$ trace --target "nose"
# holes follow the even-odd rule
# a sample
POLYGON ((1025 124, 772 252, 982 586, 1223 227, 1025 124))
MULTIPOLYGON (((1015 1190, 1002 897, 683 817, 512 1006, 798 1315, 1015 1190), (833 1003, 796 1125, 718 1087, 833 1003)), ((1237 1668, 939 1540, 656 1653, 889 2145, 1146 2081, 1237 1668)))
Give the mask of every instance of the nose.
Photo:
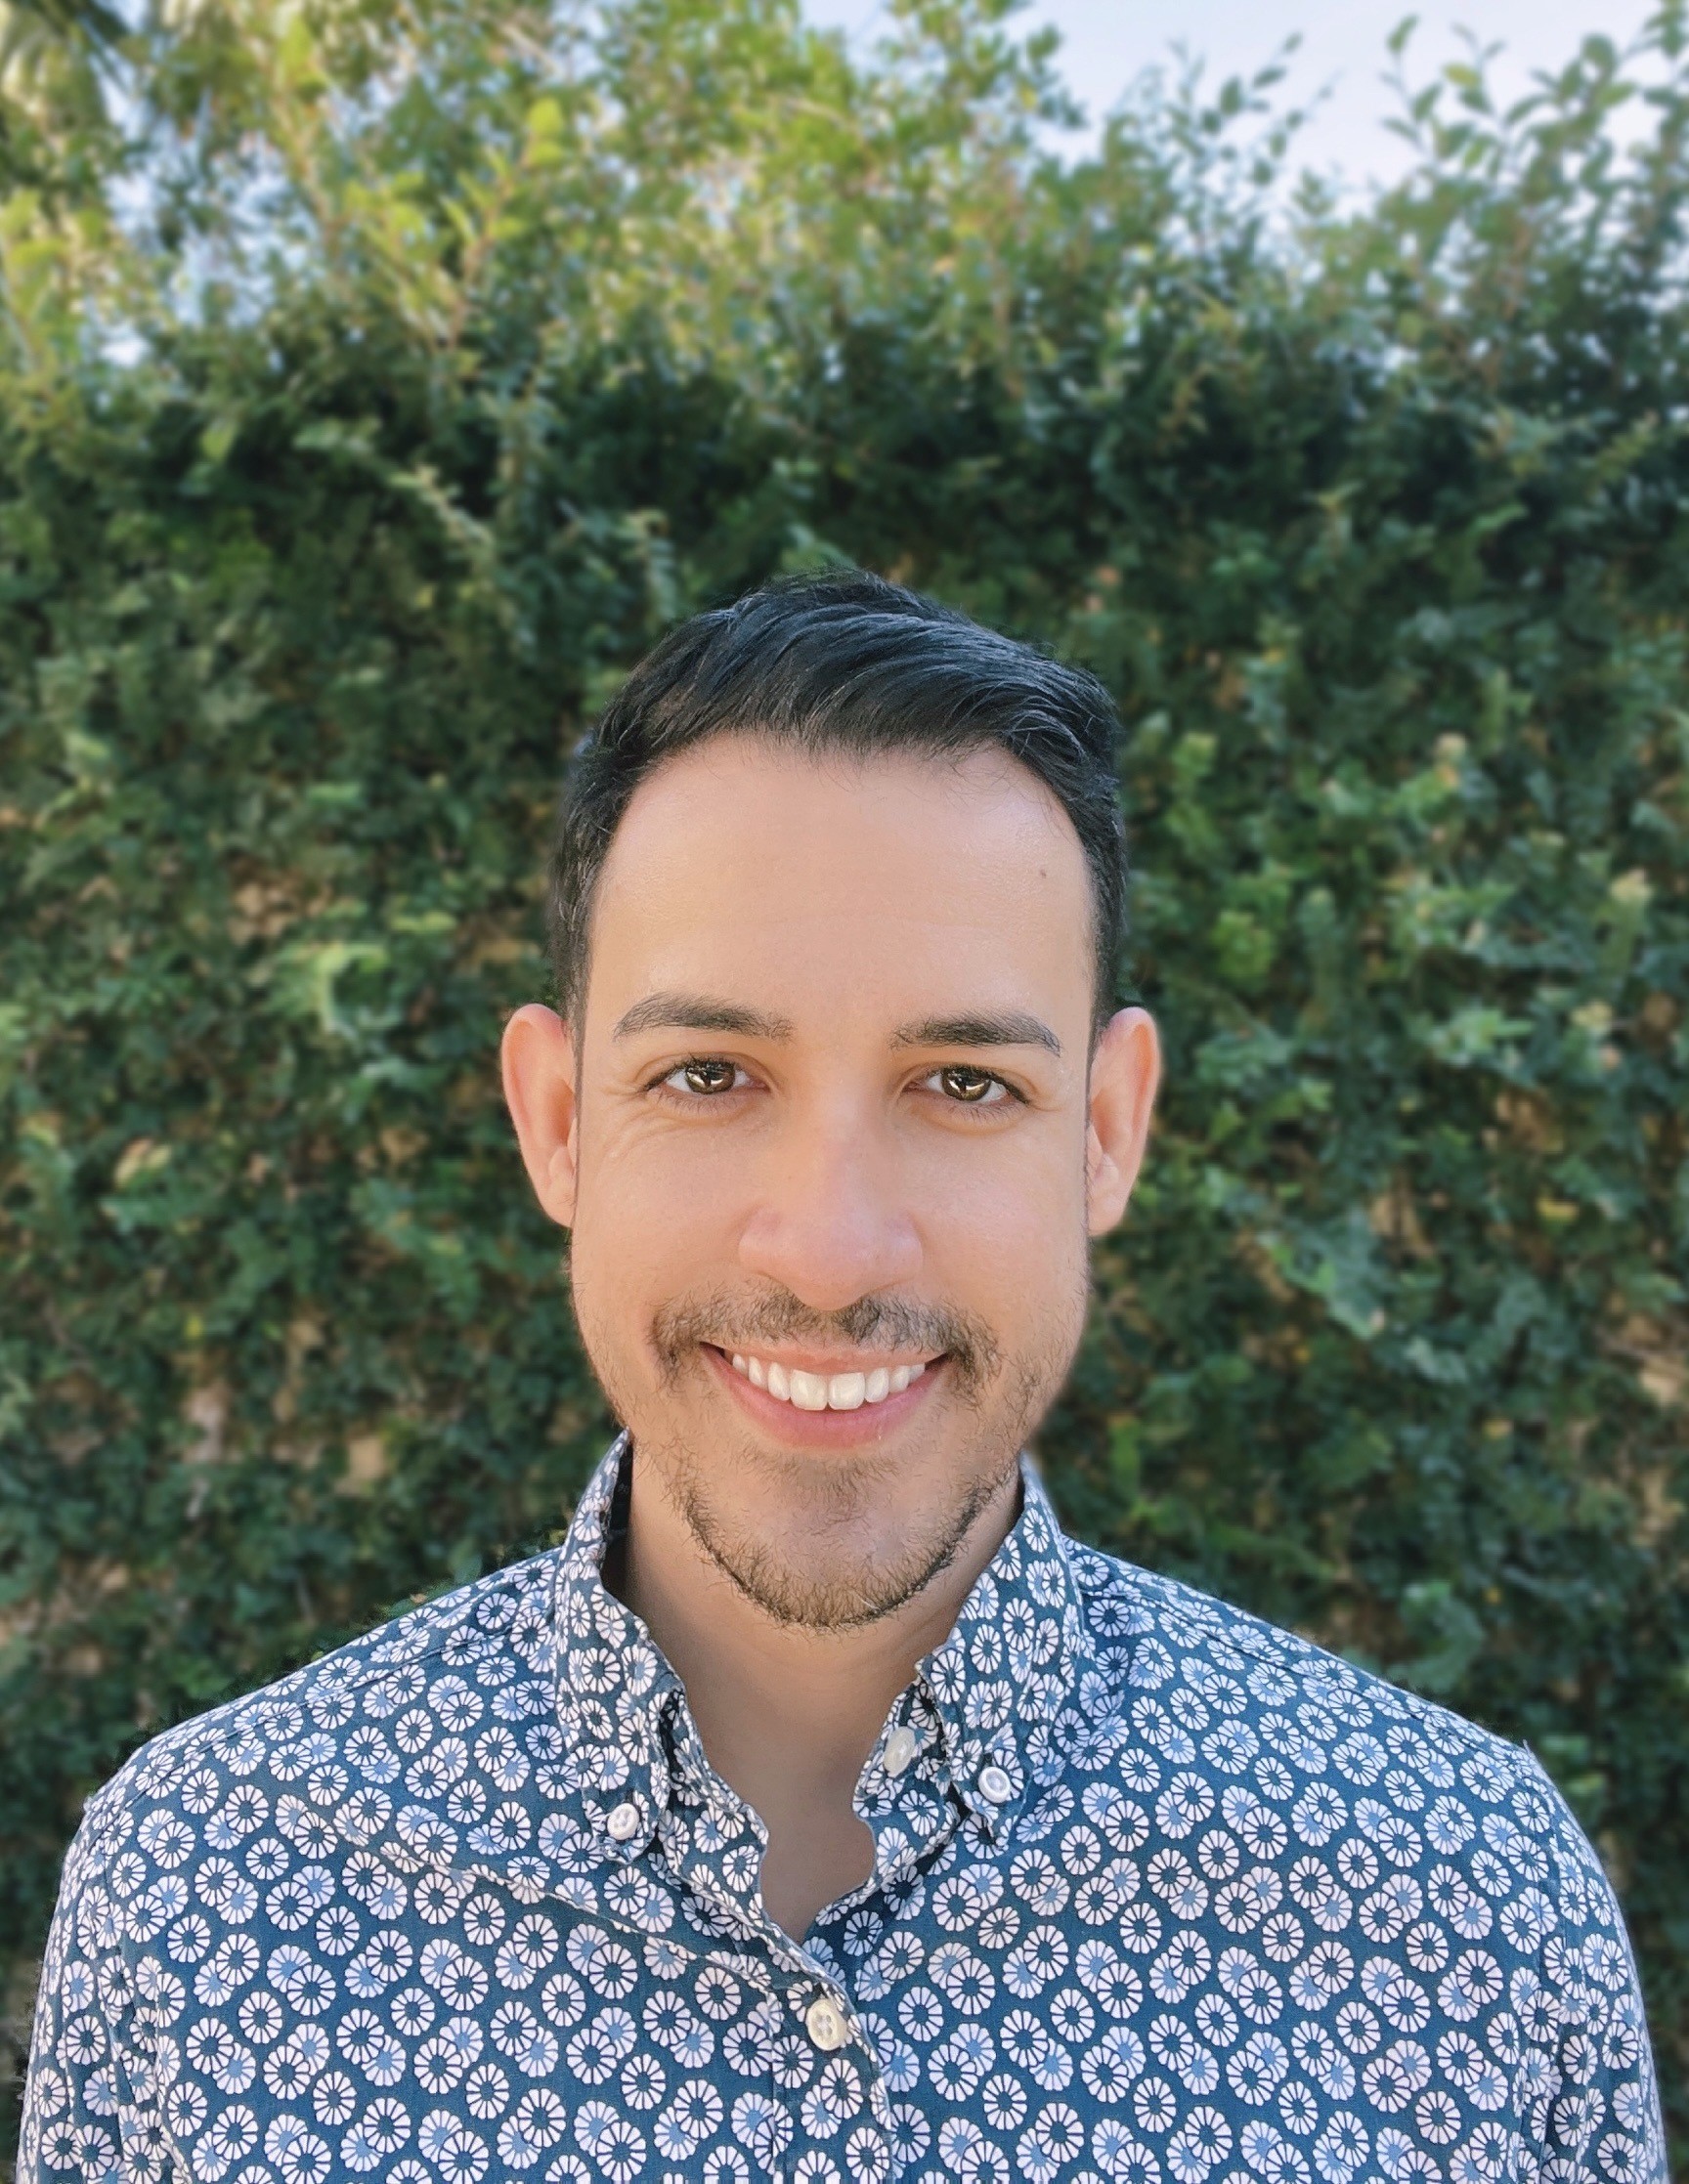
POLYGON ((777 1282, 816 1311, 839 1311, 868 1295, 912 1280, 920 1271, 922 1253, 919 1229, 898 1188, 897 1164, 889 1149, 876 1144, 860 1117, 818 1120, 785 1133, 770 1161, 761 1198, 741 1231, 739 1257, 746 1270, 777 1282))

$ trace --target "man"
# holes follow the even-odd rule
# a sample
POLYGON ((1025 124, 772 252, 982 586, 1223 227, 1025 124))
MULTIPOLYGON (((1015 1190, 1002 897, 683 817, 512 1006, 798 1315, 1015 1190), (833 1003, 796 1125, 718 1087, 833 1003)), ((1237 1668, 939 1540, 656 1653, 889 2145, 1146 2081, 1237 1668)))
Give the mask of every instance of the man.
POLYGON ((1111 1003, 1124 880, 1108 704, 1096 684, 889 585, 850 577, 771 589, 681 627, 628 681, 577 767, 558 837, 551 900, 560 1013, 529 1006, 507 1027, 503 1077, 524 1161, 544 1211, 570 1233, 574 1303, 585 1347, 623 1425, 558 1550, 486 1579, 145 1748, 92 1804, 67 1865, 37 2028, 22 2174, 270 2184, 795 2179, 1457 2184, 1663 2176, 1658 2102, 1623 1923, 1596 1859, 1532 1756, 1250 1617, 1064 1540, 1022 1450, 1074 1354, 1087 1296, 1086 1239, 1121 1218, 1144 1151, 1159 1065, 1151 1019, 1111 1003))

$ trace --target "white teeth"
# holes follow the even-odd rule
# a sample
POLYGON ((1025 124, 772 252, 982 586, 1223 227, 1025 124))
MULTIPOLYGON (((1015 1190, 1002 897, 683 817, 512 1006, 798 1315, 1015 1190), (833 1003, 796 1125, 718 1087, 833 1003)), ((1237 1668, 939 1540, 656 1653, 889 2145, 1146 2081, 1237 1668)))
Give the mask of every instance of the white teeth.
POLYGON ((826 1376, 763 1361, 754 1355, 734 1352, 730 1360, 735 1371, 775 1397, 811 1413, 831 1409, 844 1412, 879 1403, 903 1391, 926 1371, 926 1362, 891 1369, 881 1367, 869 1373, 849 1372, 826 1376))

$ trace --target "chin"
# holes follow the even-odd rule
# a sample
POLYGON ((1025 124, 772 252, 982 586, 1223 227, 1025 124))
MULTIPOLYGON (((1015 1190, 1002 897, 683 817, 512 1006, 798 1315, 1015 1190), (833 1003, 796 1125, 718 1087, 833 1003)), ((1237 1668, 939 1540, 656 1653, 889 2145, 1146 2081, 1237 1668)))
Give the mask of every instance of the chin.
POLYGON ((974 1524, 1018 1463, 1014 1452, 1001 1467, 939 1486, 910 1506, 907 1495, 890 1507, 887 1481, 898 1470, 891 1457, 864 1455, 818 1464, 810 1455, 771 1456, 758 1450, 743 1488, 737 1491, 731 1466, 702 1478, 690 1466, 670 1487, 700 1548, 747 1598, 780 1622, 833 1631, 863 1626, 894 1612, 912 1600, 957 1557, 974 1524), (770 1467, 780 1482, 768 1492, 770 1467))
POLYGON ((810 1551, 800 1561, 787 1559, 777 1548, 736 1540, 711 1556, 746 1598, 773 1620, 790 1627, 828 1633, 858 1629, 894 1613, 916 1596, 937 1571, 929 1562, 910 1563, 905 1552, 892 1561, 855 1560, 819 1563, 810 1551))

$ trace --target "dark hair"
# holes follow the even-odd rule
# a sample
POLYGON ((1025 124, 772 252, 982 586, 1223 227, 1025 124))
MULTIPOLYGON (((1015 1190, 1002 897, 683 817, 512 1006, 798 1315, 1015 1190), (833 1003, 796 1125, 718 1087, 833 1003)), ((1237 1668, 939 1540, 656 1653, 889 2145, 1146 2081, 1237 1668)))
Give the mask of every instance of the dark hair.
POLYGON ((1058 798, 1079 836, 1093 884, 1097 1024, 1113 1006, 1127 871, 1115 765, 1116 713, 1101 683, 913 592, 861 572, 771 581, 729 607, 698 615, 673 630, 631 671, 573 758, 548 869, 548 924, 559 1006, 574 1015, 584 996, 591 898, 614 835, 639 782, 667 757, 719 734, 749 731, 812 752, 954 754, 995 745, 1026 766, 1058 798))

